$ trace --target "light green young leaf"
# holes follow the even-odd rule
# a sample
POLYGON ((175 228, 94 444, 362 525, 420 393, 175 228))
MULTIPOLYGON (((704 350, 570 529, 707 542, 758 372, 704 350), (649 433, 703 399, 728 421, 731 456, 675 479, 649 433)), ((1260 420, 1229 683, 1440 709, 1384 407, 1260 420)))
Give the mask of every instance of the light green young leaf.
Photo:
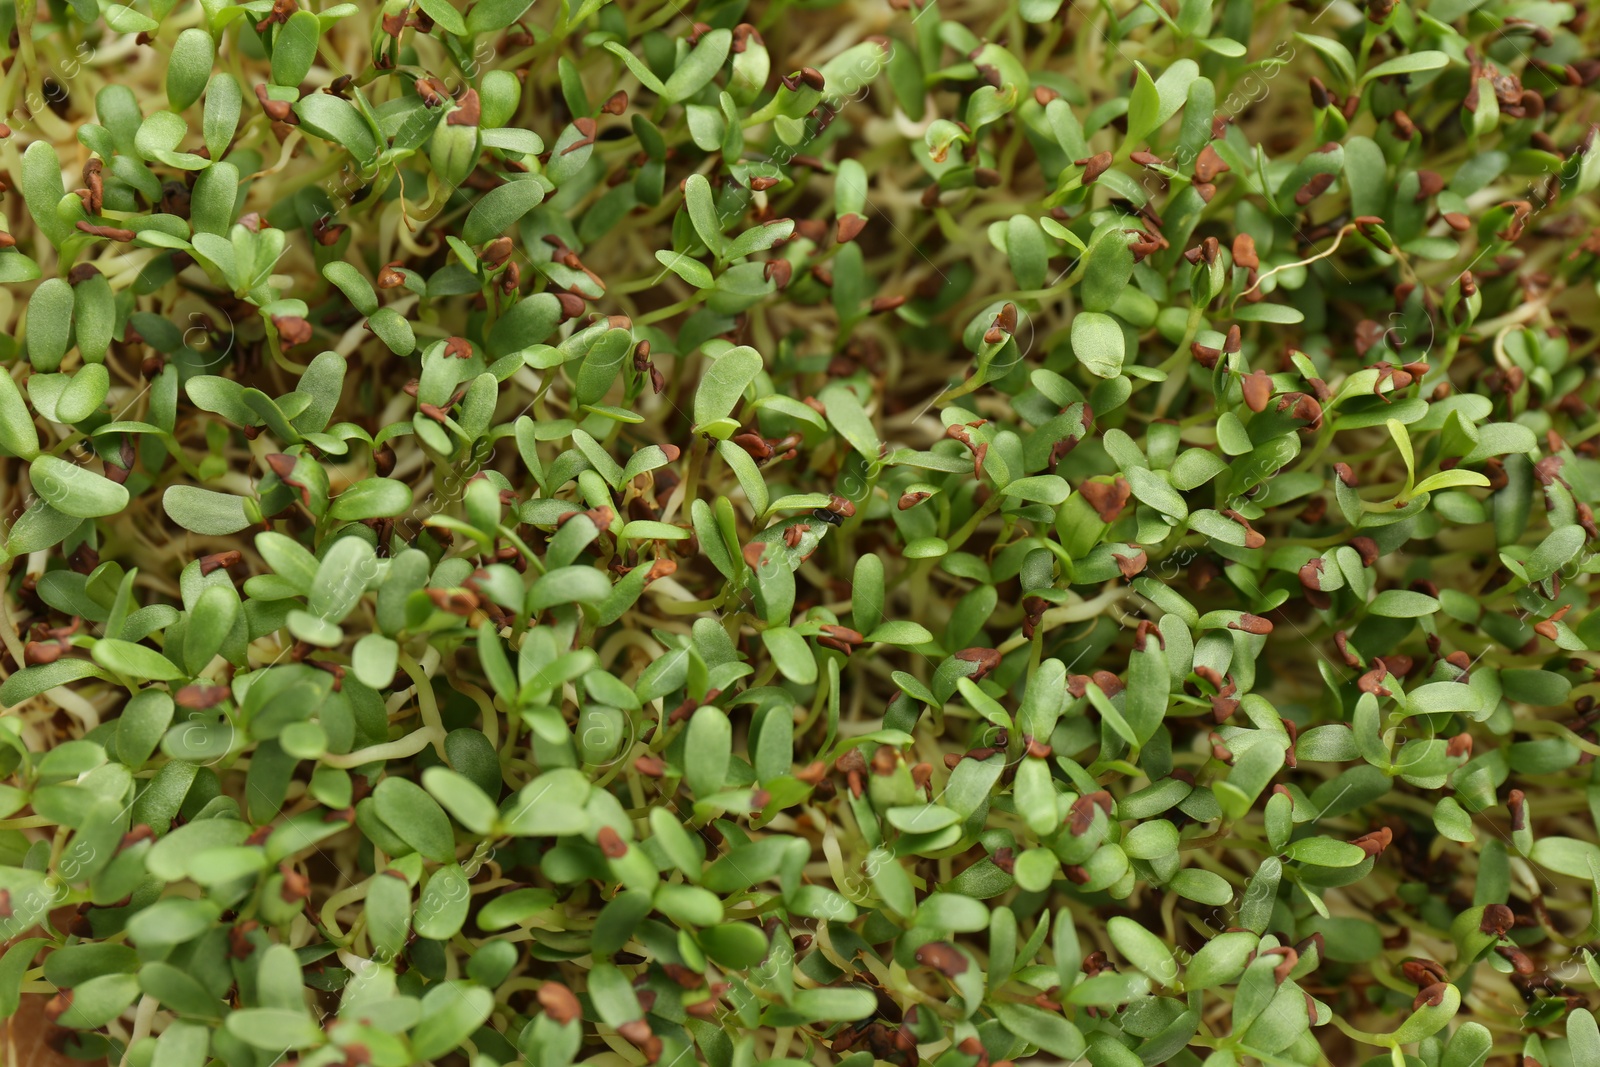
POLYGON ((705 373, 695 394, 694 407, 694 424, 699 427, 730 415, 735 411, 746 389, 765 366, 761 355, 752 348, 741 346, 729 350, 719 357, 705 373))
POLYGON ((1362 85, 1378 78, 1402 74, 1420 73, 1438 69, 1449 64, 1449 57, 1445 52, 1424 50, 1402 54, 1379 64, 1366 72, 1361 79, 1362 85))
POLYGON ((709 250, 720 259, 728 243, 723 233, 722 219, 718 216, 710 183, 704 175, 696 173, 689 176, 684 186, 685 204, 695 231, 709 250))
POLYGON ((479 246, 497 236, 541 203, 544 197, 544 184, 530 177, 522 180, 509 181, 485 193, 471 209, 461 232, 461 239, 471 246, 479 246))
POLYGON ((667 80, 660 94, 669 103, 681 102, 696 94, 711 80, 724 64, 731 47, 733 34, 730 29, 720 28, 703 34, 688 56, 679 63, 667 80))
POLYGON ((42 499, 62 513, 79 518, 91 518, 114 515, 127 507, 130 498, 126 488, 95 472, 47 453, 35 457, 29 467, 29 479, 34 489, 42 499))
POLYGON ((1089 372, 1100 378, 1113 378, 1121 372, 1125 355, 1125 344, 1123 332, 1117 321, 1106 314, 1082 310, 1072 319, 1071 336, 1073 353, 1089 372))
POLYGON ((169 517, 181 527, 194 533, 216 536, 235 533, 249 526, 251 521, 246 511, 244 498, 185 485, 169 486, 162 498, 163 507, 169 517))

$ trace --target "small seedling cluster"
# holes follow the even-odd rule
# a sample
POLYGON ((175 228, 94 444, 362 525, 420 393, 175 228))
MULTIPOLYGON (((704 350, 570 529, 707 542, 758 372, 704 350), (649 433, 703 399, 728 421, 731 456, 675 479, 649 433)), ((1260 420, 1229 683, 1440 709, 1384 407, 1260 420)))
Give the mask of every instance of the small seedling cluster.
POLYGON ((1600 566, 1599 22, 1583 3, 958 0, 354 0, 20 0, 0 6, 0 454, 0 1014, 71 1057, 131 1067, 503 1066, 998 1067, 1029 1060, 1109 1067, 1596 1067, 1600 921, 1600 615, 1589 602, 1600 566))

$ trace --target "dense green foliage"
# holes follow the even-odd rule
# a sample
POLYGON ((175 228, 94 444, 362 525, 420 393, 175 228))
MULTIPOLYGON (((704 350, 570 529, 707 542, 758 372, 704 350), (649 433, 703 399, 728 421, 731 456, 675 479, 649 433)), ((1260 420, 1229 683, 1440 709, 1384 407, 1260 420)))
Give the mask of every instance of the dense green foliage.
POLYGON ((1599 613, 1591 611, 1600 474, 1596 27, 1581 5, 1526 0, 1009 2, 506 0, 351 3, 8 0, 0 9, 7 122, 0 272, 0 485, 6 489, 0 705, 0 1016, 42 1012, 70 1054, 140 1067, 445 1064, 981 1067, 1035 1056, 1101 1066, 1600 1064, 1589 945, 1600 937, 1599 613))

